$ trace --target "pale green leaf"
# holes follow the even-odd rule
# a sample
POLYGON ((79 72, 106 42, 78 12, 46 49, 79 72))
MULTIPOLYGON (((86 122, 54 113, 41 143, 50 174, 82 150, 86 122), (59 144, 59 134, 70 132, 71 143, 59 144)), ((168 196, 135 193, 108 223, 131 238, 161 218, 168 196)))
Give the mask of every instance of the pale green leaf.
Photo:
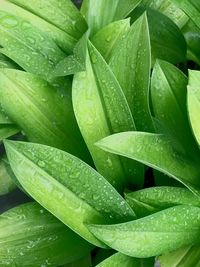
POLYGON ((126 33, 129 30, 130 26, 130 20, 129 18, 127 19, 121 20, 113 22, 109 24, 100 30, 93 36, 92 35, 91 41, 107 62, 109 62, 112 54, 113 53, 113 49, 120 40, 126 33))
POLYGON ((10 267, 15 266, 21 266, 34 267, 49 266, 53 267, 77 260, 87 254, 93 247, 78 236, 48 212, 36 203, 32 202, 18 206, 0 215, 0 238, 1 242, 0 251, 0 266, 6 266, 10 267))
POLYGON ((88 227, 95 236, 110 247, 122 253, 132 257, 144 258, 159 255, 179 248, 183 246, 199 243, 200 225, 200 208, 186 205, 181 205, 179 206, 173 207, 146 217, 126 223, 110 225, 88 225, 88 227))
POLYGON ((155 117, 164 125, 165 132, 169 134, 175 141, 178 144, 181 151, 191 158, 197 156, 199 157, 199 151, 195 141, 192 134, 188 119, 186 103, 187 101, 187 86, 188 80, 186 76, 177 68, 170 63, 159 60, 155 64, 152 76, 151 85, 151 92, 152 104, 155 117))
POLYGON ((122 267, 120 266, 127 267, 139 267, 143 266, 148 267, 153 267, 153 260, 151 259, 143 259, 133 258, 120 253, 115 253, 115 254, 108 258, 99 264, 95 266, 98 267, 122 267))
POLYGON ((188 246, 175 251, 174 251, 170 253, 164 254, 162 256, 158 257, 158 263, 163 267, 167 267, 171 266, 176 267, 200 267, 200 260, 199 262, 200 256, 200 247, 198 246, 188 246))
POLYGON ((121 88, 112 71, 103 58, 93 45, 89 41, 88 46, 88 50, 86 58, 86 72, 77 73, 74 78, 73 84, 72 95, 74 110, 76 118, 82 134, 92 156, 97 170, 113 184, 118 190, 122 189, 128 180, 139 187, 143 184, 143 167, 133 162, 121 160, 119 157, 109 154, 96 147, 93 143, 113 133, 134 129, 135 129, 134 123, 128 104, 121 88))
POLYGON ((78 40, 83 34, 86 30, 87 29, 87 25, 84 19, 79 11, 72 2, 71 0, 36 0, 32 1, 22 0, 8 0, 11 2, 33 13, 42 18, 49 23, 56 26, 59 29, 63 31, 69 35, 70 36, 78 40))
POLYGON ((120 221, 120 222, 129 220, 134 217, 134 213, 129 206, 111 185, 104 178, 88 165, 77 158, 63 151, 50 147, 42 145, 30 143, 9 141, 5 141, 7 155, 12 169, 18 180, 22 186, 31 196, 63 222, 84 238, 95 245, 104 247, 104 244, 97 240, 88 230, 84 223, 103 223, 120 221))
POLYGON ((32 74, 21 71, 8 69, 0 69, 0 93, 1 105, 5 112, 24 132, 30 141, 41 143, 60 148, 87 160, 89 157, 87 149, 80 134, 73 112, 71 100, 71 88, 67 88, 66 93, 56 89, 47 82, 32 74))
POLYGON ((150 42, 147 18, 145 13, 133 24, 128 32, 124 36, 116 45, 111 55, 110 66, 121 86, 125 95, 132 113, 135 123, 137 130, 146 131, 153 131, 153 128, 151 116, 149 108, 149 87, 150 75, 151 61, 150 42))
POLYGON ((141 0, 128 0, 124 1, 118 0, 97 0, 99 1, 93 0, 84 0, 82 6, 81 11, 84 16, 85 17, 91 32, 91 34, 97 33, 100 29, 104 27, 110 23, 124 18, 139 4, 141 0))
POLYGON ((105 138, 97 143, 98 147, 100 147, 106 151, 123 156, 133 159, 145 164, 158 170, 176 179, 180 182, 184 184, 192 190, 197 194, 200 194, 196 190, 200 183, 199 176, 200 174, 198 165, 200 164, 187 158, 179 152, 173 147, 173 143, 166 136, 159 134, 155 134, 139 132, 125 132, 123 133, 115 134, 105 138))
POLYGON ((126 194, 126 200, 135 212, 138 217, 142 217, 156 212, 164 209, 178 205, 189 205, 196 206, 200 207, 200 199, 193 194, 192 192, 185 188, 168 186, 162 186, 160 187, 153 187, 133 192, 126 194))
POLYGON ((190 71, 189 74, 188 94, 188 98, 187 100, 189 116, 191 124, 192 129, 194 133, 194 135, 199 145, 200 145, 200 127, 199 123, 200 117, 200 72, 198 71, 190 71))

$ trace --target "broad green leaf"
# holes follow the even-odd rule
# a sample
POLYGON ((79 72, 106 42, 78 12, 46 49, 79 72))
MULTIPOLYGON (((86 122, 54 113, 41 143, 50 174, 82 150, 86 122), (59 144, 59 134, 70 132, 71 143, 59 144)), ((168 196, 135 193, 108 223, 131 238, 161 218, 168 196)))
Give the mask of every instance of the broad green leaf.
POLYGON ((108 258, 99 264, 95 266, 98 267, 122 267, 120 266, 127 267, 139 267, 143 266, 148 267, 153 267, 153 263, 152 259, 142 259, 134 258, 124 255, 120 253, 115 253, 115 254, 108 258))
MULTIPOLYGON (((30 11, 27 10, 19 6, 17 6, 17 0, 15 5, 7 1, 3 0, 1 0, 1 5, 0 9, 12 14, 13 15, 21 18, 27 21, 28 21, 34 26, 39 29, 46 34, 55 41, 57 45, 61 47, 66 53, 71 53, 78 39, 74 36, 73 35, 74 32, 77 33, 77 30, 66 32, 61 29, 55 25, 53 21, 47 21, 42 18, 42 17, 38 16, 30 11)), ((49 1, 46 1, 46 7, 49 3, 49 1)), ((27 5, 28 4, 30 3, 26 1, 27 5)), ((34 3, 35 5, 35 0, 34 3)))
POLYGON ((167 267, 171 266, 176 267, 200 267, 200 260, 199 262, 200 256, 200 247, 198 246, 188 246, 175 251, 165 254, 159 257, 158 258, 158 263, 163 267, 167 267))
POLYGON ((196 0, 171 0, 172 2, 172 3, 176 4, 178 8, 182 9, 195 24, 200 28, 200 15, 199 17, 200 9, 200 2, 196 0))
POLYGON ((130 20, 129 18, 127 19, 121 20, 113 22, 109 24, 100 30, 93 36, 92 35, 91 41, 101 54, 107 62, 109 62, 112 54, 113 50, 114 47, 130 28, 130 20))
POLYGON ((37 15, 42 18, 49 23, 56 26, 59 30, 60 29, 65 32, 70 36, 78 40, 83 34, 86 30, 87 29, 87 25, 84 19, 79 11, 72 2, 71 0, 36 0, 32 1, 22 0, 8 0, 11 2, 17 5, 22 7, 27 10, 37 15))
POLYGON ((32 73, 39 75, 45 79, 50 81, 52 78, 51 74, 56 64, 60 61, 65 57, 64 53, 48 35, 40 30, 29 22, 6 11, 2 10, 0 5, 0 44, 2 47, 1 52, 10 58, 14 61, 25 70, 32 73))
POLYGON ((199 195, 199 191, 196 191, 197 187, 200 186, 199 174, 199 164, 187 158, 179 152, 176 151, 170 139, 164 135, 139 132, 125 132, 123 133, 115 134, 105 138, 97 143, 98 147, 100 147, 106 151, 123 156, 133 159, 145 164, 158 170, 172 177, 182 183, 188 187, 194 192, 199 195))
POLYGON ((1 159, 0 162, 0 196, 4 195, 14 190, 16 187, 6 168, 6 167, 5 163, 3 159, 1 159))
POLYGON ((193 194, 192 192, 185 188, 168 186, 163 186, 161 187, 153 187, 133 192, 126 194, 126 200, 135 212, 138 217, 142 217, 156 212, 164 209, 178 205, 189 205, 196 206, 200 207, 200 199, 193 194))
POLYGON ((32 202, 30 203, 24 204, 14 208, 0 215, 0 238, 1 242, 0 251, 0 266, 23 266, 32 267, 51 266, 53 267, 77 260, 87 254, 91 250, 92 246, 78 236, 39 205, 36 203, 32 202))
POLYGON ((76 74, 73 82, 72 97, 74 110, 77 121, 84 139, 93 158, 97 170, 105 177, 119 190, 123 189, 128 180, 134 184, 140 187, 143 185, 143 167, 133 162, 123 160, 116 156, 107 153, 96 147, 94 143, 103 138, 113 133, 135 129, 134 122, 128 104, 121 88, 112 71, 103 58, 93 45, 89 41, 86 59, 86 71, 76 74))
MULTIPOLYGON (((16 64, 11 60, 0 52, 0 68, 12 68, 17 69, 20 67, 16 64)), ((0 50, 1 52, 1 48, 0 50)))
POLYGON ((199 243, 200 225, 200 215, 199 217, 200 208, 186 205, 181 205, 179 206, 173 207, 146 217, 126 223, 110 225, 88 225, 88 227, 95 236, 110 247, 122 253, 132 257, 144 258, 159 255, 179 248, 183 246, 199 243))
POLYGON ((88 158, 88 154, 87 149, 83 141, 74 117, 71 99, 71 88, 65 88, 67 89, 65 94, 51 86, 49 83, 32 74, 16 70, 4 69, 0 69, 0 93, 1 105, 6 113, 24 132, 30 141, 41 143, 60 148, 74 154, 87 160, 88 158))
POLYGON ((192 134, 188 119, 187 112, 186 101, 187 103, 187 86, 188 80, 186 76, 177 68, 170 63, 159 60, 155 64, 152 76, 151 85, 151 92, 152 104, 155 117, 164 125, 164 130, 166 130, 172 138, 174 138, 176 143, 178 143, 181 150, 184 153, 189 157, 194 157, 199 154, 197 146, 192 134))
POLYGON ((121 86, 125 95, 134 119, 137 130, 146 131, 153 131, 153 127, 149 107, 149 88, 150 72, 151 64, 150 43, 148 25, 146 14, 144 14, 132 25, 130 29, 125 35, 117 44, 112 52, 110 62, 110 66, 121 86))
MULTIPOLYGON (((178 27, 173 21, 163 14, 155 10, 146 9, 148 21, 151 45, 152 66, 157 58, 168 61, 172 63, 178 63, 186 60, 186 52, 187 48, 185 40, 182 33, 178 27)), ((144 12, 145 8, 139 8, 131 14, 132 22, 144 12)))
POLYGON ((97 240, 88 230, 85 223, 104 223, 120 221, 120 222, 130 220, 134 217, 134 213, 129 206, 111 185, 104 178, 88 165, 77 158, 63 151, 47 146, 37 144, 21 142, 5 141, 7 155, 12 169, 18 180, 24 189, 38 202, 74 231, 93 244, 104 247, 104 244, 97 240))
POLYGON ((187 15, 173 3, 172 4, 171 0, 142 0, 140 7, 149 8, 156 10, 162 13, 167 16, 173 21, 176 23, 179 28, 181 28, 187 23, 188 19, 187 15))
POLYGON ((90 29, 91 33, 92 34, 93 34, 97 33, 100 29, 104 27, 110 23, 124 18, 142 1, 140 0, 128 0, 124 1, 118 0, 97 0, 99 1, 93 0, 84 0, 82 6, 81 11, 84 16, 85 17, 90 29))
POLYGON ((200 65, 200 52, 199 48, 200 44, 200 28, 198 28, 192 20, 189 20, 187 24, 182 28, 182 31, 186 40, 187 44, 187 59, 191 60, 195 62, 199 65, 200 65))
POLYGON ((189 77, 188 92, 188 96, 187 103, 189 115, 190 120, 192 129, 194 133, 194 135, 199 145, 200 145, 200 126, 199 124, 200 114, 200 73, 199 71, 189 71, 189 77))
POLYGON ((85 71, 85 58, 87 46, 88 33, 86 33, 79 41, 74 48, 73 53, 73 54, 65 58, 58 63, 53 71, 53 75, 56 76, 64 76, 77 73, 78 72, 85 71))

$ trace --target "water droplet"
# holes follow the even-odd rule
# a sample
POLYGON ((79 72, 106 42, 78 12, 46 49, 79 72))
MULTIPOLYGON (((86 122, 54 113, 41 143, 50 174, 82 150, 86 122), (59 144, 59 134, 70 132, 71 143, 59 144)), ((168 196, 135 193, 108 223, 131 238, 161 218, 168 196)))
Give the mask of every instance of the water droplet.
POLYGON ((40 160, 38 162, 38 166, 42 168, 46 166, 44 165, 46 165, 44 161, 40 160))
POLYGON ((91 54, 91 60, 93 64, 97 63, 97 58, 95 54, 93 54, 95 53, 91 54))

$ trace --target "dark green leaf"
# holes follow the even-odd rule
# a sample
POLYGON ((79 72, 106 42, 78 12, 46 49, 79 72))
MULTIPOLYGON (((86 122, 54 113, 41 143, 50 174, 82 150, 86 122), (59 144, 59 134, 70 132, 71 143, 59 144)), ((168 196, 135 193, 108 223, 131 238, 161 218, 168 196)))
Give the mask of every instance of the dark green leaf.
POLYGON ((84 223, 101 223, 121 221, 127 221, 134 217, 134 214, 130 207, 111 185, 104 178, 88 165, 77 158, 63 151, 50 147, 42 145, 22 142, 5 141, 7 154, 11 167, 19 182, 28 193, 43 206, 73 230, 90 242, 96 245, 104 247, 104 244, 97 240, 88 230, 84 223))
POLYGON ((0 238, 1 242, 0 253, 0 266, 7 266, 11 267, 14 266, 35 267, 48 266, 55 267, 59 265, 74 261, 84 256, 91 250, 92 246, 79 237, 73 232, 60 222, 53 216, 36 203, 32 202, 18 206, 0 215, 0 238))
POLYGON ((125 223, 112 225, 88 225, 88 227, 93 234, 103 242, 114 249, 129 256, 134 257, 144 258, 159 255, 179 248, 183 246, 199 243, 200 225, 200 208, 183 205, 173 207, 146 217, 133 221, 125 223))
POLYGON ((5 163, 3 159, 1 159, 0 162, 0 196, 4 195, 14 190, 16 187, 10 176, 10 175, 7 170, 6 167, 5 163))
POLYGON ((128 104, 121 88, 112 71, 103 58, 93 45, 89 41, 88 46, 88 50, 86 58, 86 72, 77 73, 74 78, 72 95, 75 114, 82 134, 90 151, 98 171, 111 182, 114 186, 120 190, 126 184, 128 179, 140 187, 143 183, 143 167, 129 161, 123 161, 118 157, 107 153, 98 148, 94 144, 95 142, 113 133, 135 129, 134 122, 128 104))

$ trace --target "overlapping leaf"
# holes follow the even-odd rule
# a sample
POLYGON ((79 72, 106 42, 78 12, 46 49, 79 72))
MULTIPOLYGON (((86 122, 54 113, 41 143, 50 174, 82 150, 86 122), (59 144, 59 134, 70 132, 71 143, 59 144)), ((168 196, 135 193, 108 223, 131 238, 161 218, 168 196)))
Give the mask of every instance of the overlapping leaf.
POLYGON ((125 132, 123 133, 115 134, 105 138, 97 143, 97 145, 106 151, 133 159, 143 163, 160 171, 176 179, 181 182, 187 186, 197 194, 199 193, 196 189, 200 184, 199 175, 200 175, 199 171, 198 162, 197 163, 193 161, 186 157, 175 149, 170 139, 163 135, 159 134, 155 134, 139 132, 125 132))
POLYGON ((91 32, 91 34, 93 34, 97 32, 102 28, 108 24, 114 21, 122 19, 126 17, 141 1, 142 0, 128 0, 124 1, 118 0, 97 0, 99 1, 91 0, 84 0, 81 9, 82 13, 86 19, 91 32))
POLYGON ((200 208, 183 205, 178 206, 161 211, 149 216, 133 221, 125 223, 112 225, 88 225, 88 227, 92 233, 106 244, 116 250, 124 254, 134 257, 142 258, 154 256, 171 251, 175 250, 183 246, 199 243, 200 223, 200 215, 199 217, 200 208))
POLYGON ((145 13, 133 24, 128 32, 124 36, 117 44, 114 48, 114 50, 112 53, 110 61, 110 66, 114 73, 122 88, 127 100, 133 116, 137 130, 146 131, 153 131, 153 127, 149 107, 149 84, 150 76, 151 60, 150 43, 148 25, 147 19, 145 13))
POLYGON ((19 182, 28 193, 43 206, 63 222, 80 235, 87 240, 96 245, 104 247, 104 244, 99 241, 90 233, 84 223, 101 223, 121 221, 127 221, 134 217, 134 213, 126 202, 104 178, 88 165, 77 158, 63 151, 50 147, 42 145, 29 143, 6 141, 6 150, 11 167, 19 182))
POLYGON ((57 90, 45 81, 34 75, 17 70, 1 69, 0 72, 0 91, 1 105, 6 113, 24 132, 30 141, 42 143, 60 148, 68 151, 86 159, 88 158, 88 153, 77 126, 73 112, 70 96, 71 95, 70 88, 64 92, 57 90))
POLYGON ((0 253, 0 266, 11 266, 15 265, 32 267, 51 266, 53 267, 77 260, 87 254, 91 250, 92 246, 79 237, 68 228, 60 222, 53 216, 36 203, 32 202, 18 206, 0 215, 0 238, 1 242, 0 253))
POLYGON ((163 186, 161 187, 156 187, 148 188, 126 194, 126 199, 127 201, 135 212, 138 217, 142 217, 156 212, 171 207, 178 205, 190 205, 200 207, 200 199, 192 193, 192 192, 185 188, 168 186, 163 186))
POLYGON ((143 167, 138 165, 133 162, 123 161, 118 157, 112 155, 100 150, 94 143, 100 139, 113 133, 134 129, 135 129, 134 122, 128 104, 121 88, 112 71, 103 58, 93 45, 89 41, 88 46, 88 50, 86 58, 86 72, 77 73, 74 78, 73 85, 72 94, 74 110, 81 132, 92 155, 97 170, 113 184, 116 188, 121 189, 127 183, 128 179, 133 183, 141 187, 143 183, 143 167))
POLYGON ((199 151, 197 148, 196 143, 192 135, 191 128, 190 129, 187 113, 186 101, 187 87, 187 77, 177 68, 169 63, 158 60, 155 65, 152 76, 151 89, 152 104, 155 117, 163 124, 163 131, 171 136, 175 141, 178 149, 178 143, 180 149, 189 157, 198 157, 199 151))
POLYGON ((6 167, 4 160, 4 158, 3 157, 0 161, 0 196, 4 195, 14 190, 16 187, 10 176, 10 175, 7 170, 6 167))

